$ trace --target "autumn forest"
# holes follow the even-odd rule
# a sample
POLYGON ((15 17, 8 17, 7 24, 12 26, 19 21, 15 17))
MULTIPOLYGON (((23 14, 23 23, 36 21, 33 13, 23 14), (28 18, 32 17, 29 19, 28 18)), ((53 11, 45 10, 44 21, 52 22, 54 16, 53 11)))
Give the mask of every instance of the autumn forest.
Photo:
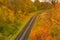
POLYGON ((58 0, 0 0, 0 40, 60 40, 60 1, 58 0), (19 37, 20 34, 21 37, 19 37), (23 36, 24 35, 26 36, 23 36))

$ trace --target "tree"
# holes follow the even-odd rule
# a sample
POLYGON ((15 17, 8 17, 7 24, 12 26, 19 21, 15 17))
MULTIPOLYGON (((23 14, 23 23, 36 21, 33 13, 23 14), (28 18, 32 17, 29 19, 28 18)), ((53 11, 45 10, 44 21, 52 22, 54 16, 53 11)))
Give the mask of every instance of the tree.
POLYGON ((52 0, 51 2, 55 7, 55 4, 56 0, 52 0))
POLYGON ((37 10, 40 8, 40 1, 39 0, 35 0, 34 4, 37 10))

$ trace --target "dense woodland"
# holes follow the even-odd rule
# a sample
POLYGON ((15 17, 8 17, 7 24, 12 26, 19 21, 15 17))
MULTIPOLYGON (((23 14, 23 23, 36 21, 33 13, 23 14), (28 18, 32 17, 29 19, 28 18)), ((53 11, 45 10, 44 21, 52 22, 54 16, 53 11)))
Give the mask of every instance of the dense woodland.
MULTIPOLYGON (((39 10, 52 8, 52 4, 51 4, 47 2, 46 3, 40 2, 37 0, 33 3, 31 0, 0 0, 0 9, 2 13, 2 14, 1 15, 5 14, 3 15, 10 16, 8 15, 13 16, 12 15, 18 18, 17 16, 19 16, 21 14, 25 14, 26 15, 32 12, 39 10), (3 11, 4 12, 2 12, 2 11, 3 11), (11 12, 13 13, 10 13, 11 12), (6 15, 6 14, 7 14, 7 15, 6 15)), ((11 22, 10 18, 8 18, 10 22, 11 22)), ((4 20, 5 20, 5 19, 1 19, 1 21, 4 20)), ((15 17, 12 17, 12 21, 13 19, 15 17)), ((6 20, 7 20, 8 19, 6 19, 6 20)))
POLYGON ((31 0, 0 0, 0 40, 10 40, 11 37, 11 40, 14 40, 12 38, 17 32, 17 31, 21 32, 20 31, 19 29, 23 30, 22 29, 25 25, 27 22, 28 20, 29 22, 29 20, 32 16, 36 14, 35 12, 43 10, 47 10, 51 9, 55 7, 56 3, 58 3, 58 0, 48 0, 51 2, 46 2, 46 0, 42 0, 45 2, 40 2, 39 0, 35 0, 33 3, 31 0))

